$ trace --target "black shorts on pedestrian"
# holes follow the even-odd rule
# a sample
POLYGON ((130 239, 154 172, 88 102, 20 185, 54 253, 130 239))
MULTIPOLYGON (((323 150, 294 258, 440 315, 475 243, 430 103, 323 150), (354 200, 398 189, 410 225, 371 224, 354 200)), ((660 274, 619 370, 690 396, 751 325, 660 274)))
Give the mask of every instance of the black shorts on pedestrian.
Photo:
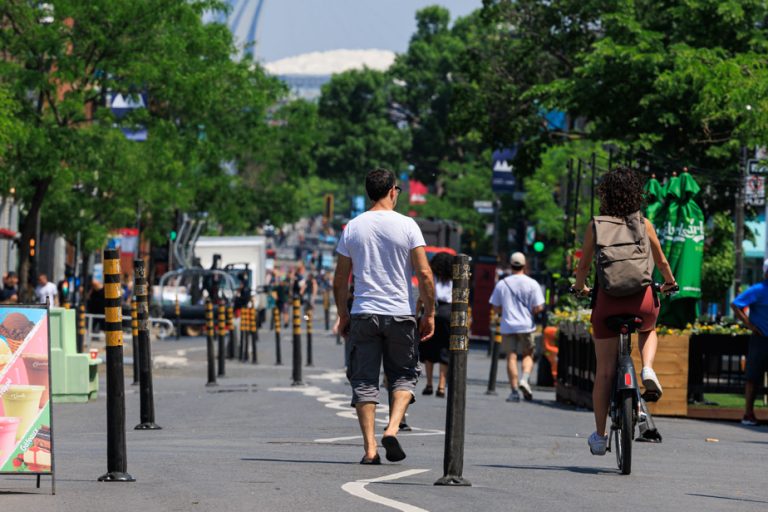
POLYGON ((359 403, 379 403, 379 378, 382 361, 390 392, 399 390, 408 391, 414 396, 419 373, 418 350, 415 317, 372 314, 353 314, 351 318, 351 324, 349 340, 350 346, 349 362, 347 370, 347 375, 353 390, 352 405, 359 403))
POLYGON ((768 369, 768 337, 752 335, 749 341, 745 374, 746 380, 752 382, 762 382, 763 375, 768 369))

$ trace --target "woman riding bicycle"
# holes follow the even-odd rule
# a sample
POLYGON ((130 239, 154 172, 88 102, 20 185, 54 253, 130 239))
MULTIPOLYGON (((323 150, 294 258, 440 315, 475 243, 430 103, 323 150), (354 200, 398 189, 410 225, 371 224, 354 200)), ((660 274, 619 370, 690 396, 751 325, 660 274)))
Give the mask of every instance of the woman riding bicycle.
MULTIPOLYGON (((645 389, 661 396, 662 388, 652 368, 657 347, 657 338, 655 327, 659 311, 659 304, 652 286, 648 286, 641 292, 623 297, 609 296, 598 284, 596 294, 593 299, 592 322, 597 367, 593 391, 593 403, 596 431, 587 439, 592 455, 605 455, 607 441, 606 424, 612 386, 615 378, 618 347, 618 335, 607 327, 605 320, 612 315, 632 313, 643 320, 638 330, 639 344, 643 366, 641 376, 645 389)), ((634 171, 620 166, 606 174, 597 189, 600 201, 600 210, 602 215, 626 219, 639 213, 644 203, 644 194, 641 180, 634 171)), ((594 231, 594 220, 591 220, 586 230, 582 250, 582 257, 577 268, 574 289, 582 295, 588 295, 591 290, 584 284, 596 251, 594 231)), ((651 223, 640 214, 650 243, 650 256, 666 282, 660 291, 665 292, 675 289, 676 285, 670 266, 662 251, 657 235, 651 223)))

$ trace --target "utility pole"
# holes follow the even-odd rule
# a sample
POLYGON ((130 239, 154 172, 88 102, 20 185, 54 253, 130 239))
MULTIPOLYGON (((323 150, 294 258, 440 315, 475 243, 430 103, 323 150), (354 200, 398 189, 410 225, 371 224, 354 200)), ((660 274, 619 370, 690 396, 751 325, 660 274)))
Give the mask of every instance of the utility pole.
POLYGON ((499 259, 500 238, 499 234, 500 226, 500 200, 498 197, 494 197, 493 204, 494 210, 494 228, 493 249, 494 255, 499 259))
POLYGON ((734 251, 735 260, 734 279, 733 278, 734 295, 738 294, 741 286, 743 270, 743 243, 744 221, 744 179, 746 175, 747 167, 747 146, 742 146, 738 177, 738 183, 735 196, 735 225, 734 242, 735 246, 734 251))

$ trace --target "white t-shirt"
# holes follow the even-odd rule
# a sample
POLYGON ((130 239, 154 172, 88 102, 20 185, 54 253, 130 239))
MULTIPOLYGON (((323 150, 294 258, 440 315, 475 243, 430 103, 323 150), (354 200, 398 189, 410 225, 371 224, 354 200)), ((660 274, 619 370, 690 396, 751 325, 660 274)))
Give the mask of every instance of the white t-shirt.
POLYGON ((544 304, 544 298, 539 284, 533 279, 524 274, 514 274, 499 281, 496 285, 489 301, 494 306, 500 306, 502 310, 501 334, 531 333, 536 329, 532 312, 533 308, 544 304))
POLYGON ((444 282, 435 279, 435 297, 436 301, 450 303, 452 302, 452 282, 451 280, 444 282))
POLYGON ((342 232, 336 250, 339 254, 351 258, 354 278, 354 299, 351 314, 367 313, 389 315, 415 315, 415 299, 411 285, 411 277, 413 273, 411 258, 411 249, 426 245, 422 234, 416 222, 411 218, 389 210, 376 210, 363 213, 350 221, 342 232))
POLYGON ((44 286, 38 285, 35 290, 35 293, 38 303, 45 303, 47 298, 49 299, 48 304, 55 307, 56 303, 55 301, 58 293, 57 288, 55 284, 51 282, 47 282, 44 286))

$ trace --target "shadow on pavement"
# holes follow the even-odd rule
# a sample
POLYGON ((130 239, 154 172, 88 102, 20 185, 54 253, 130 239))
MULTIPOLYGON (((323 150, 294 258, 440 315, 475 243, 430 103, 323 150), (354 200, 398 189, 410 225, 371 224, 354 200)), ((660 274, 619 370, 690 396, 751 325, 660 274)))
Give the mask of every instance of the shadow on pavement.
POLYGON ((479 467, 485 467, 507 469, 537 470, 540 471, 565 471, 582 474, 617 474, 617 470, 613 470, 591 467, 567 466, 547 466, 539 465, 521 466, 494 464, 487 465, 476 465, 479 467))
POLYGON ((768 501, 752 499, 736 497, 724 496, 710 495, 694 493, 687 493, 688 496, 692 496, 710 498, 718 499, 723 500, 744 502, 757 503, 768 503, 768 501))
POLYGON ((358 465, 358 462, 348 461, 338 461, 316 460, 285 459, 267 458, 241 458, 240 460, 244 461, 267 462, 301 463, 310 464, 331 464, 358 465))

